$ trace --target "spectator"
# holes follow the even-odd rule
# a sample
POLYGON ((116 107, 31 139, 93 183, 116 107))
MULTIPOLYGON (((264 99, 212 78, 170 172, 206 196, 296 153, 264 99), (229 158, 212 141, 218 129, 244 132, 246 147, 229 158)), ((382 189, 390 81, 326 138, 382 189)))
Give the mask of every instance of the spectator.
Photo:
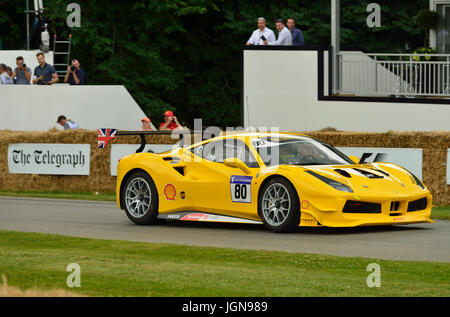
POLYGON ((7 66, 6 69, 7 72, 10 77, 13 78, 12 75, 13 73, 11 67, 7 66))
POLYGON ((60 115, 57 119, 57 123, 64 127, 64 130, 74 130, 79 128, 78 123, 75 122, 70 119, 67 119, 64 115, 60 115))
POLYGON ((8 67, 4 64, 0 64, 0 83, 3 84, 14 84, 14 82, 10 75, 8 74, 7 69, 8 67))
POLYGON ((51 85, 55 83, 58 83, 59 81, 55 68, 51 65, 46 63, 45 60, 44 54, 41 52, 36 55, 38 60, 39 66, 36 67, 34 71, 34 77, 33 84, 44 85, 51 85))
POLYGON ((278 34, 278 39, 275 41, 264 41, 265 44, 268 45, 292 46, 292 36, 288 29, 286 27, 283 19, 278 19, 276 22, 276 27, 279 33, 278 34))
POLYGON ((305 42, 303 34, 301 30, 295 27, 295 22, 294 18, 288 18, 287 21, 287 26, 290 31, 292 35, 292 45, 295 46, 304 46, 305 44, 305 42))
POLYGON ((142 124, 142 126, 141 130, 144 131, 154 131, 155 129, 152 124, 149 118, 147 117, 146 117, 141 120, 142 124))
POLYGON ((174 115, 172 111, 166 111, 163 115, 165 121, 160 124, 160 130, 163 131, 171 130, 180 129, 182 128, 177 119, 174 115))
POLYGON ((22 56, 20 56, 16 58, 16 63, 17 67, 15 69, 13 75, 12 73, 12 77, 15 81, 15 84, 22 85, 28 85, 30 84, 31 76, 31 68, 27 67, 22 56))
POLYGON ((264 45, 264 41, 268 41, 270 42, 275 41, 275 35, 273 31, 266 27, 266 22, 264 18, 260 17, 261 18, 258 18, 257 26, 258 24, 258 29, 254 31, 246 44, 247 45, 264 45))
POLYGON ((77 59, 73 59, 71 63, 72 64, 67 67, 67 72, 65 76, 64 81, 65 83, 69 83, 71 85, 84 85, 85 83, 85 74, 84 70, 80 67, 80 63, 77 59))

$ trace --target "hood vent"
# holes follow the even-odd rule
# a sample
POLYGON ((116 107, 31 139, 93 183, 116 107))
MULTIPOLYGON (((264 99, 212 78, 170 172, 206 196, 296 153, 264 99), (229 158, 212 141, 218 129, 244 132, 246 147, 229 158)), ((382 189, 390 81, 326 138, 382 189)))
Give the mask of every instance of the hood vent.
POLYGON ((343 176, 349 178, 351 178, 350 172, 349 174, 347 171, 340 169, 335 169, 334 171, 343 176))
POLYGON ((364 170, 356 168, 354 168, 354 170, 360 173, 369 178, 374 179, 380 179, 384 178, 384 176, 375 174, 371 172, 364 170))
POLYGON ((388 177, 390 177, 390 174, 382 170, 378 169, 372 168, 372 170, 376 171, 388 177))

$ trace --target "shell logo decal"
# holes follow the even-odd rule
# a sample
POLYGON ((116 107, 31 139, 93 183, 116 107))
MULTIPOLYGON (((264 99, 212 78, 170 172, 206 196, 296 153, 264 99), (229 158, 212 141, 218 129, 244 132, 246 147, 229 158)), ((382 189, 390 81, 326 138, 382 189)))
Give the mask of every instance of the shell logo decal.
POLYGON ((301 203, 301 208, 304 209, 308 209, 310 205, 309 201, 307 200, 303 200, 301 203))
POLYGON ((164 189, 164 194, 167 200, 175 200, 176 194, 176 190, 173 184, 167 184, 164 189))

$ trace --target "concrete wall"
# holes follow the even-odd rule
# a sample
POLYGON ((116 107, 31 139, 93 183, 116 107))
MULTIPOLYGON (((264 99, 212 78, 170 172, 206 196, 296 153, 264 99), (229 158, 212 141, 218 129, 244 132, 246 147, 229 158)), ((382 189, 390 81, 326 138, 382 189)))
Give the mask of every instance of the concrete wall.
POLYGON ((243 121, 245 127, 277 127, 282 130, 299 131, 312 131, 330 127, 346 131, 380 132, 393 131, 450 131, 450 104, 391 102, 318 100, 318 75, 319 71, 318 62, 318 50, 254 50, 250 49, 243 52, 244 56, 243 69, 244 74, 243 85, 243 121))
POLYGON ((47 131, 55 126, 62 128, 55 123, 58 116, 63 115, 76 121, 82 129, 95 130, 99 128, 116 128, 124 130, 138 130, 141 126, 141 120, 145 114, 129 93, 124 86, 70 86, 66 85, 40 86, 35 85, 31 86, 0 85, 0 130, 31 131, 47 131))

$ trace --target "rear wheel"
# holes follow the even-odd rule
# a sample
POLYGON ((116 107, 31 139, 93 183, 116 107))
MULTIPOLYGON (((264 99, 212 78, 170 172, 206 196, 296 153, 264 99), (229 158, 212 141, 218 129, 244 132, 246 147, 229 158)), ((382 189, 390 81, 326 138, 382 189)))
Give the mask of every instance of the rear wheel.
POLYGON ((122 193, 124 208, 127 215, 130 220, 137 224, 144 225, 157 224, 158 208, 158 195, 155 184, 149 175, 141 170, 132 174, 127 180, 122 190, 122 193))
POLYGON ((295 189, 291 183, 285 179, 280 177, 276 177, 268 181, 263 187, 260 192, 259 198, 258 211, 265 225, 270 231, 277 232, 292 232, 298 227, 300 220, 300 214, 299 201, 295 189))

